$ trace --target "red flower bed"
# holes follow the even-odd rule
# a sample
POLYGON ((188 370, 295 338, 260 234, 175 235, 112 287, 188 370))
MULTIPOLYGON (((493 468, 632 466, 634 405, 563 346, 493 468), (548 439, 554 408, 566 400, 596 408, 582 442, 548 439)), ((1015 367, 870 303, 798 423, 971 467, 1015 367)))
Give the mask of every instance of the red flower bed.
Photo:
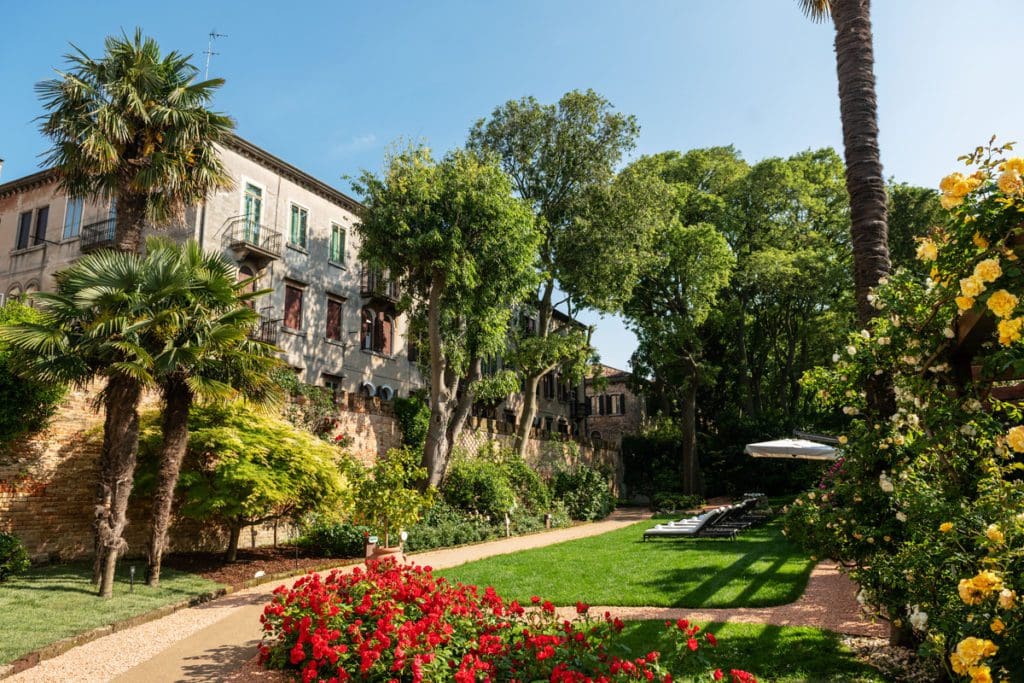
MULTIPOLYGON (((718 681, 726 677, 719 669, 712 670, 700 652, 702 645, 716 645, 714 636, 683 620, 667 623, 665 657, 654 651, 636 659, 617 655, 617 636, 624 626, 619 619, 591 617, 588 606, 578 602, 575 620, 558 620, 553 604, 535 597, 529 610, 515 601, 506 602, 489 587, 483 590, 432 576, 431 568, 397 564, 388 559, 350 573, 332 572, 324 579, 315 573, 302 578, 290 589, 280 586, 261 617, 264 635, 260 648, 263 666, 299 671, 303 681, 439 682, 452 680, 457 683, 550 681, 560 683, 608 683, 630 681, 674 681, 674 676, 699 674, 718 681)), ((735 683, 755 682, 750 674, 734 669, 729 674, 735 683)))

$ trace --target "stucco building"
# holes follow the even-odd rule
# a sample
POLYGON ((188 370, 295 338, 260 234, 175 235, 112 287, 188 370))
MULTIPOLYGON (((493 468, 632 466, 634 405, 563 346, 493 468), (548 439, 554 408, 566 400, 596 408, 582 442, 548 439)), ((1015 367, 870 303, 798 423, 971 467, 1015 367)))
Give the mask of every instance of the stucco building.
MULTIPOLYGON (((398 290, 380 274, 366 270, 358 260, 359 242, 353 229, 359 204, 352 198, 240 137, 232 137, 221 149, 222 159, 234 181, 234 189, 213 194, 204 204, 188 209, 182 220, 159 231, 174 240, 196 239, 205 249, 221 252, 237 263, 239 278, 254 278, 253 288, 272 290, 255 302, 263 321, 257 334, 280 348, 281 355, 303 381, 353 393, 360 392, 388 399, 422 386, 422 377, 408 353, 406 316, 397 313, 398 290)), ((59 189, 55 172, 47 170, 0 185, 0 298, 55 288, 54 274, 87 252, 112 244, 116 207, 109 202, 69 198, 59 189)))

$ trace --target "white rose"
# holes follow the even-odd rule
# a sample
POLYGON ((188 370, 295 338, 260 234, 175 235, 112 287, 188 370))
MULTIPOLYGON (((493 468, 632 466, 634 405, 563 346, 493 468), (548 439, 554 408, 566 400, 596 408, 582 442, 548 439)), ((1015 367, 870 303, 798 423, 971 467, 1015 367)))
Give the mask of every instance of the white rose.
POLYGON ((891 478, 883 471, 879 478, 879 484, 882 491, 886 493, 892 493, 894 490, 894 485, 891 478))
POLYGON ((834 363, 839 361, 840 359, 840 355, 837 353, 836 353, 832 355, 832 360, 834 363))
POLYGON ((898 511, 895 516, 898 521, 902 522, 906 522, 907 520, 907 515, 901 511, 898 511))
POLYGON ((852 345, 848 345, 846 348, 847 353, 851 356, 855 356, 857 351, 856 347, 852 345))
POLYGON ((920 611, 918 606, 914 604, 909 616, 909 621, 913 629, 917 631, 924 631, 928 621, 928 615, 926 612, 920 611))
POLYGON ((955 334, 954 330, 950 327, 946 327, 943 331, 944 337, 952 339, 955 335, 955 334))

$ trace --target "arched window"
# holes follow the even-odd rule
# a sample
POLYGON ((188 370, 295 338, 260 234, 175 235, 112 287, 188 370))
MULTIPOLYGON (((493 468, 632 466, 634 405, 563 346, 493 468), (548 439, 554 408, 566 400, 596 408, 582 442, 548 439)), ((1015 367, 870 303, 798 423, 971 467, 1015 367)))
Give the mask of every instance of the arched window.
POLYGON ((377 394, 382 400, 387 401, 391 400, 394 396, 394 392, 392 388, 386 385, 383 385, 377 388, 377 394))
POLYGON ((374 396, 376 389, 373 384, 368 382, 363 382, 360 388, 360 392, 363 396, 368 398, 374 396))
POLYGON ((373 310, 368 307, 363 307, 361 314, 361 327, 360 331, 361 349, 368 351, 374 350, 373 344, 375 315, 373 310))
POLYGON ((595 430, 591 432, 590 437, 591 439, 596 441, 601 440, 601 434, 599 431, 595 430))
MULTIPOLYGON (((255 274, 252 268, 247 265, 243 265, 238 268, 237 277, 237 282, 242 282, 249 280, 247 285, 241 289, 239 293, 251 293, 255 291, 257 283, 255 278, 255 274)), ((244 303, 251 308, 255 307, 255 302, 251 299, 244 303)))
POLYGON ((14 283, 9 289, 7 293, 7 299, 16 299, 21 296, 22 292, 22 286, 18 283, 14 283))

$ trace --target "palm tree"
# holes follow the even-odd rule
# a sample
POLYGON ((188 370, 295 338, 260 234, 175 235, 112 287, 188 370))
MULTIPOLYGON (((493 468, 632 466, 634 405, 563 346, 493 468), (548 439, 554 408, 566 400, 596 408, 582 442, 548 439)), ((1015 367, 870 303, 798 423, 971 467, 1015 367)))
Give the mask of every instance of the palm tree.
POLYGON ((99 596, 111 598, 117 558, 126 546, 122 536, 127 523, 127 506, 133 483, 138 447, 139 418, 138 408, 144 386, 154 382, 152 354, 147 350, 155 346, 156 331, 181 323, 181 313, 168 303, 170 295, 188 288, 190 284, 168 251, 155 248, 145 255, 106 250, 90 254, 56 275, 57 292, 35 294, 43 309, 40 321, 2 328, 3 335, 11 345, 33 355, 23 370, 26 375, 45 382, 71 383, 82 386, 98 376, 107 380, 101 398, 106 411, 95 520, 99 596))
POLYGON ((214 145, 226 139, 235 125, 228 116, 208 110, 214 92, 223 84, 223 78, 195 82, 198 70, 190 61, 191 57, 175 51, 163 56, 157 43, 136 29, 134 36, 107 37, 104 57, 95 60, 76 47, 65 59, 70 67, 56 78, 38 83, 36 89, 46 113, 41 118, 41 130, 53 143, 45 159, 58 170, 62 188, 72 196, 108 198, 116 202, 115 246, 122 251, 139 251, 144 224, 163 225, 182 215, 185 207, 196 204, 216 190, 230 188, 232 184, 214 145))
POLYGON ((854 261, 854 279, 859 323, 865 324, 877 313, 868 300, 869 291, 891 270, 888 246, 888 222, 887 197, 878 144, 877 103, 873 70, 873 45, 870 15, 870 0, 799 0, 803 11, 815 21, 822 21, 831 16, 835 27, 835 48, 845 155, 847 188, 850 197, 851 231, 854 261))
POLYGON ((147 585, 159 585, 162 557, 166 544, 175 490, 188 444, 188 416, 195 400, 222 401, 240 396, 257 403, 272 403, 279 399, 279 385, 271 379, 271 373, 280 363, 273 355, 274 346, 250 340, 248 335, 260 317, 245 301, 266 292, 244 292, 250 282, 236 282, 234 267, 222 257, 204 252, 196 242, 189 242, 182 249, 163 242, 157 248, 175 252, 190 283, 188 289, 169 295, 168 308, 177 309, 176 324, 165 327, 154 341, 162 348, 153 349, 153 370, 159 381, 164 403, 161 426, 162 442, 158 458, 158 478, 152 506, 152 527, 148 550, 147 585))

